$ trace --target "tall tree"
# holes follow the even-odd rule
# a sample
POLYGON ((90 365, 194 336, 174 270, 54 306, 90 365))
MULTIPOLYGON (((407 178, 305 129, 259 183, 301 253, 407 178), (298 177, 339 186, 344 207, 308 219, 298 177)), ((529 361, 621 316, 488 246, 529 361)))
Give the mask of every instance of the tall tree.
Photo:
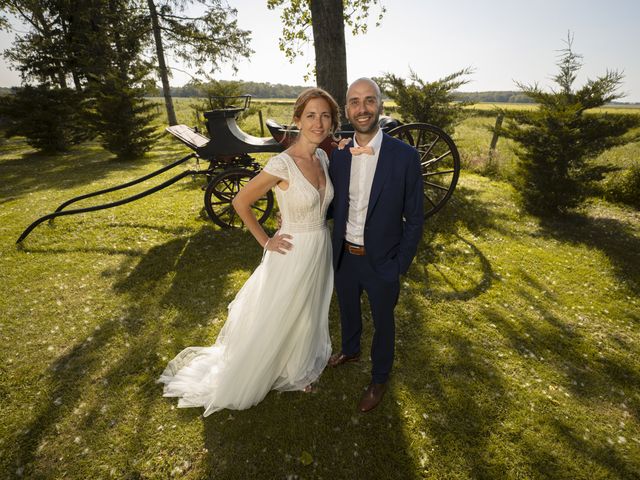
POLYGON ((300 54, 303 45, 313 40, 315 53, 315 71, 317 85, 326 90, 340 103, 345 101, 347 86, 347 67, 344 28, 349 27, 354 35, 366 33, 370 11, 373 6, 381 7, 376 22, 377 27, 386 11, 379 0, 267 0, 267 5, 270 10, 282 7, 281 18, 283 25, 282 36, 279 40, 279 47, 291 62, 300 54), (312 38, 309 34, 309 27, 312 27, 312 38))
POLYGON ((342 0, 312 0, 310 4, 316 63, 316 77, 318 85, 334 95, 338 102, 342 103, 346 96, 347 76, 346 50, 344 28, 344 22, 342 0), (327 48, 327 45, 333 45, 333 48, 327 48))
POLYGON ((160 77, 167 116, 169 125, 175 125, 178 123, 171 95, 169 79, 169 71, 166 65, 161 29, 156 7, 153 0, 147 0, 155 45, 158 65, 158 73, 160 77))
POLYGON ((237 10, 230 8, 220 0, 146 0, 150 22, 150 33, 154 40, 159 75, 161 79, 169 124, 173 125, 177 123, 170 92, 170 71, 165 58, 165 52, 171 52, 189 66, 196 68, 196 75, 207 74, 207 65, 210 73, 222 62, 231 61, 233 68, 238 58, 250 56, 253 52, 249 47, 250 31, 239 29, 236 18, 237 10), (190 16, 185 12, 196 7, 205 7, 204 14, 197 16, 190 16))

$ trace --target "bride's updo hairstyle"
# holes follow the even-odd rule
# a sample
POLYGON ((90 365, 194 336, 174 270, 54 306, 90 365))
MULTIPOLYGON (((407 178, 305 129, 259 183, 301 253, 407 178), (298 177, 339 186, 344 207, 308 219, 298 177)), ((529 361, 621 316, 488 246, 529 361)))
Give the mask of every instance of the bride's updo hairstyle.
POLYGON ((331 121, 330 136, 335 139, 334 134, 338 129, 340 122, 339 106, 332 96, 327 92, 320 88, 313 87, 305 90, 298 96, 294 105, 293 115, 291 125, 294 125, 296 119, 300 119, 307 104, 311 99, 322 98, 327 102, 329 106, 331 114, 331 121))

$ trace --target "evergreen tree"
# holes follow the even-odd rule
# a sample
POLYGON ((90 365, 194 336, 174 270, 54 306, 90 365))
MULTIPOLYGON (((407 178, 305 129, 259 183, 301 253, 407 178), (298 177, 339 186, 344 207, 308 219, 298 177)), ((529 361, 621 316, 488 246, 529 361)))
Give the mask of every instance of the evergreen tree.
POLYGON ((9 137, 14 136, 25 136, 28 144, 37 149, 49 153, 57 153, 66 151, 72 146, 91 138, 91 132, 87 128, 82 108, 77 107, 83 103, 83 93, 67 88, 52 88, 46 84, 35 87, 29 86, 14 89, 14 94, 0 96, 0 117, 4 119, 5 135, 9 137))
POLYGON ((502 111, 508 120, 499 133, 517 142, 520 146, 516 180, 520 202, 527 211, 539 215, 553 215, 575 206, 583 199, 585 182, 593 177, 592 172, 585 162, 610 147, 626 143, 632 139, 622 136, 640 123, 640 119, 633 116, 589 113, 588 111, 624 96, 617 91, 624 76, 616 71, 610 71, 595 80, 588 80, 582 88, 574 91, 573 84, 582 65, 581 56, 572 50, 572 38, 569 34, 558 63, 559 72, 552 78, 559 88, 550 92, 544 92, 537 84, 531 85, 517 84, 522 92, 539 104, 538 109, 532 112, 518 112, 502 111))
POLYGON ((383 90, 398 106, 398 111, 405 122, 421 122, 436 125, 452 135, 455 125, 463 119, 464 113, 463 107, 474 103, 468 100, 456 101, 455 90, 470 81, 461 77, 473 73, 469 67, 432 82, 424 82, 412 69, 410 72, 409 81, 395 75, 388 73, 377 80, 383 90))
POLYGON ((151 65, 140 58, 144 44, 139 32, 145 27, 146 19, 143 15, 122 15, 128 5, 127 0, 104 0, 93 20, 96 26, 94 33, 86 47, 94 61, 89 69, 87 90, 91 99, 90 119, 104 147, 122 159, 136 158, 148 151, 158 137, 151 123, 155 117, 155 106, 145 98, 146 93, 155 87, 150 79, 151 65))

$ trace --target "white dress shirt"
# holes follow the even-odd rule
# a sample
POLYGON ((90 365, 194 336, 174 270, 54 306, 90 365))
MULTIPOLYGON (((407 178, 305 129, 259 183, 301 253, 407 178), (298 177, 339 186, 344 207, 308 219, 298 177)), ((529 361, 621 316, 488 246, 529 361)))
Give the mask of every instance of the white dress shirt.
MULTIPOLYGON (((364 245, 364 229, 371 189, 380 151, 382 140, 382 130, 378 129, 376 134, 366 146, 371 146, 375 154, 371 155, 365 153, 352 156, 349 190, 349 206, 345 237, 348 242, 358 245, 364 245)), ((359 146, 354 135, 353 142, 355 147, 359 146)))

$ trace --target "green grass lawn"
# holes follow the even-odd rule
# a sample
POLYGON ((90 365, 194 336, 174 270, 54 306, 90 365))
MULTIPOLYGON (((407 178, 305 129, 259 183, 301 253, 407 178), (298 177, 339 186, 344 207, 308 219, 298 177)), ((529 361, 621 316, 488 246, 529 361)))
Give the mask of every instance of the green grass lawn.
MULTIPOLYGON (((14 242, 26 225, 70 197, 117 184, 151 171, 184 154, 180 144, 165 137, 143 161, 119 163, 95 144, 82 145, 63 157, 37 154, 18 138, 0 144, 0 349, 1 355, 0 478, 70 479, 245 478, 354 479, 631 479, 640 477, 640 212, 593 199, 573 216, 543 223, 518 211, 509 184, 464 172, 452 201, 439 215, 428 220, 417 258, 404 279, 397 312, 397 361, 384 404, 369 414, 356 413, 356 403, 369 378, 369 360, 324 372, 317 393, 270 393, 262 403, 247 411, 222 411, 203 419, 199 409, 176 409, 176 400, 163 398, 156 380, 169 359, 186 346, 212 344, 226 317, 226 306, 261 259, 261 250, 245 231, 222 231, 202 217, 203 194, 200 183, 189 179, 144 200, 111 210, 63 218, 37 228, 19 249, 14 242)), ((339 324, 335 298, 329 318, 334 348, 339 348, 339 324)), ((371 317, 365 305, 365 346, 371 345, 371 317)), ((457 139, 464 144, 464 128, 457 139)))

